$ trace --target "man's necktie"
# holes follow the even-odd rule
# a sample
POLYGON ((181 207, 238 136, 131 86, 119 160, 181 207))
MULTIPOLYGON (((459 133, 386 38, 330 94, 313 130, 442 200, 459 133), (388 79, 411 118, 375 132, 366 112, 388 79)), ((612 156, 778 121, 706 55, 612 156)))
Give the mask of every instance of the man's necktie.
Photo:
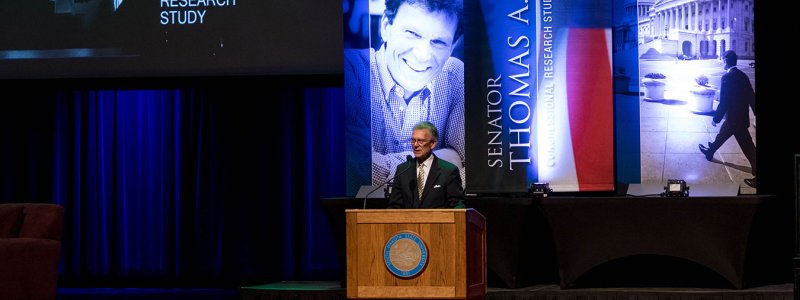
POLYGON ((418 190, 419 199, 421 200, 422 198, 422 194, 425 182, 424 181, 424 164, 420 164, 418 168, 417 184, 418 190))

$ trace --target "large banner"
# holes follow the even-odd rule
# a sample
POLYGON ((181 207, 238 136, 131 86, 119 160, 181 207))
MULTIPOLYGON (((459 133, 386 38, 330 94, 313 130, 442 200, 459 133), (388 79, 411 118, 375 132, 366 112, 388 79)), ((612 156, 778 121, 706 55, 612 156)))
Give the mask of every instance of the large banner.
POLYGON ((461 1, 417 1, 413 3, 402 1, 370 1, 368 6, 357 0, 345 3, 345 16, 351 17, 347 24, 362 24, 348 28, 355 41, 345 43, 352 46, 344 50, 345 99, 348 194, 353 194, 362 185, 383 186, 394 178, 397 166, 413 156, 411 138, 413 127, 422 121, 430 122, 437 128, 439 137, 434 152, 436 156, 454 164, 459 168, 462 178, 466 177, 464 121, 464 64, 461 56, 463 41, 463 5, 461 1), (369 28, 366 35, 363 25, 369 28))
POLYGON ((757 193, 756 166, 755 64, 754 1, 733 0, 709 1, 684 0, 680 1, 639 1, 637 18, 638 76, 634 81, 640 85, 641 94, 638 98, 641 162, 641 183, 661 185, 669 179, 684 179, 689 185, 707 184, 731 186, 730 195, 757 193))
MULTIPOLYGON (((756 193, 755 128, 755 47, 753 1, 733 0, 719 2, 695 1, 578 0, 500 1, 463 0, 463 11, 457 21, 446 18, 435 27, 430 17, 421 29, 441 28, 443 24, 459 24, 452 36, 439 41, 423 31, 424 47, 408 47, 412 53, 428 53, 442 61, 441 68, 412 61, 401 55, 387 55, 379 49, 393 42, 384 35, 392 33, 381 25, 386 13, 385 0, 345 0, 346 53, 361 53, 361 60, 344 59, 348 125, 347 135, 348 193, 352 195, 362 185, 380 185, 390 180, 396 166, 410 153, 410 129, 416 121, 433 120, 448 138, 437 152, 461 167, 467 194, 525 193, 532 183, 546 182, 557 192, 614 191, 614 183, 640 184, 659 189, 670 179, 682 179, 690 185, 738 186, 738 193, 756 193), (425 83, 431 97, 421 101, 393 102, 404 106, 404 119, 386 117, 385 111, 394 106, 385 97, 391 88, 386 83, 404 75, 391 73, 392 64, 373 59, 378 55, 388 61, 394 59, 417 71, 442 70, 425 83)), ((402 32, 416 38, 416 28, 406 26, 402 32)), ((416 5, 426 5, 427 1, 415 1, 416 5)))
POLYGON ((467 186, 471 192, 525 192, 532 182, 548 182, 554 191, 606 191, 614 189, 613 114, 611 56, 611 1, 543 0, 538 2, 516 1, 483 1, 469 6, 466 55, 467 101, 467 149, 469 172, 467 186))
POLYGON ((439 130, 440 139, 435 150, 436 155, 460 167, 467 193, 524 193, 533 182, 548 182, 555 191, 609 191, 614 189, 614 142, 611 53, 611 1, 567 0, 544 0, 539 2, 458 0, 434 4, 419 0, 411 4, 400 1, 353 1, 345 1, 346 42, 344 71, 345 77, 348 194, 353 195, 360 185, 382 185, 393 178, 396 167, 411 154, 410 138, 413 126, 420 121, 431 121, 439 130))

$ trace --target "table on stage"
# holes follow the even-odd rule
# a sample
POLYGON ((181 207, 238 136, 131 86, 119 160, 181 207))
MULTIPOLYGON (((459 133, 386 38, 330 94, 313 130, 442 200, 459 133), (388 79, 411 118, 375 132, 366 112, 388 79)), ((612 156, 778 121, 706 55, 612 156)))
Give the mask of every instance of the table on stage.
POLYGON ((770 196, 735 196, 731 197, 682 197, 678 198, 660 197, 558 197, 544 198, 541 203, 551 227, 558 261, 561 288, 567 288, 578 278, 593 268, 616 259, 638 255, 660 255, 681 258, 700 264, 719 274, 737 288, 743 288, 745 257, 754 216, 761 203, 770 196))

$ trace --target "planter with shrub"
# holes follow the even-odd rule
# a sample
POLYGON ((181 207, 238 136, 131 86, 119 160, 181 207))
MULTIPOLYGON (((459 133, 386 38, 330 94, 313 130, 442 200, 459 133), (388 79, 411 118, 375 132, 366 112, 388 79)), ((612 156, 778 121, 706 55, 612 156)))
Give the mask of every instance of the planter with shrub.
POLYGON ((708 78, 704 75, 700 75, 695 78, 696 85, 690 89, 690 95, 691 97, 690 102, 691 106, 690 110, 696 113, 709 113, 713 112, 713 104, 717 90, 708 84, 708 78))
POLYGON ((666 76, 660 73, 648 73, 643 77, 642 83, 645 88, 644 100, 651 101, 664 101, 664 91, 666 83, 666 76))

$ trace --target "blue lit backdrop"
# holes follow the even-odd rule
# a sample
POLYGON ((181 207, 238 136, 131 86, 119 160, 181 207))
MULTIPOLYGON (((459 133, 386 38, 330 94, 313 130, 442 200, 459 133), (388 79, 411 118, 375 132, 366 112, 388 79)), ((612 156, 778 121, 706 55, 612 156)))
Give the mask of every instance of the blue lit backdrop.
POLYGON ((318 199, 344 194, 342 135, 342 88, 306 88, 289 86, 271 89, 269 94, 250 87, 231 92, 209 88, 150 90, 78 90, 33 92, 32 98, 47 99, 20 101, 0 111, 1 132, 0 202, 54 202, 65 206, 66 213, 60 270, 60 286, 80 285, 125 286, 234 286, 283 280, 338 279, 339 269, 333 238, 318 199), (250 100, 242 100, 253 93, 263 96, 250 100))

